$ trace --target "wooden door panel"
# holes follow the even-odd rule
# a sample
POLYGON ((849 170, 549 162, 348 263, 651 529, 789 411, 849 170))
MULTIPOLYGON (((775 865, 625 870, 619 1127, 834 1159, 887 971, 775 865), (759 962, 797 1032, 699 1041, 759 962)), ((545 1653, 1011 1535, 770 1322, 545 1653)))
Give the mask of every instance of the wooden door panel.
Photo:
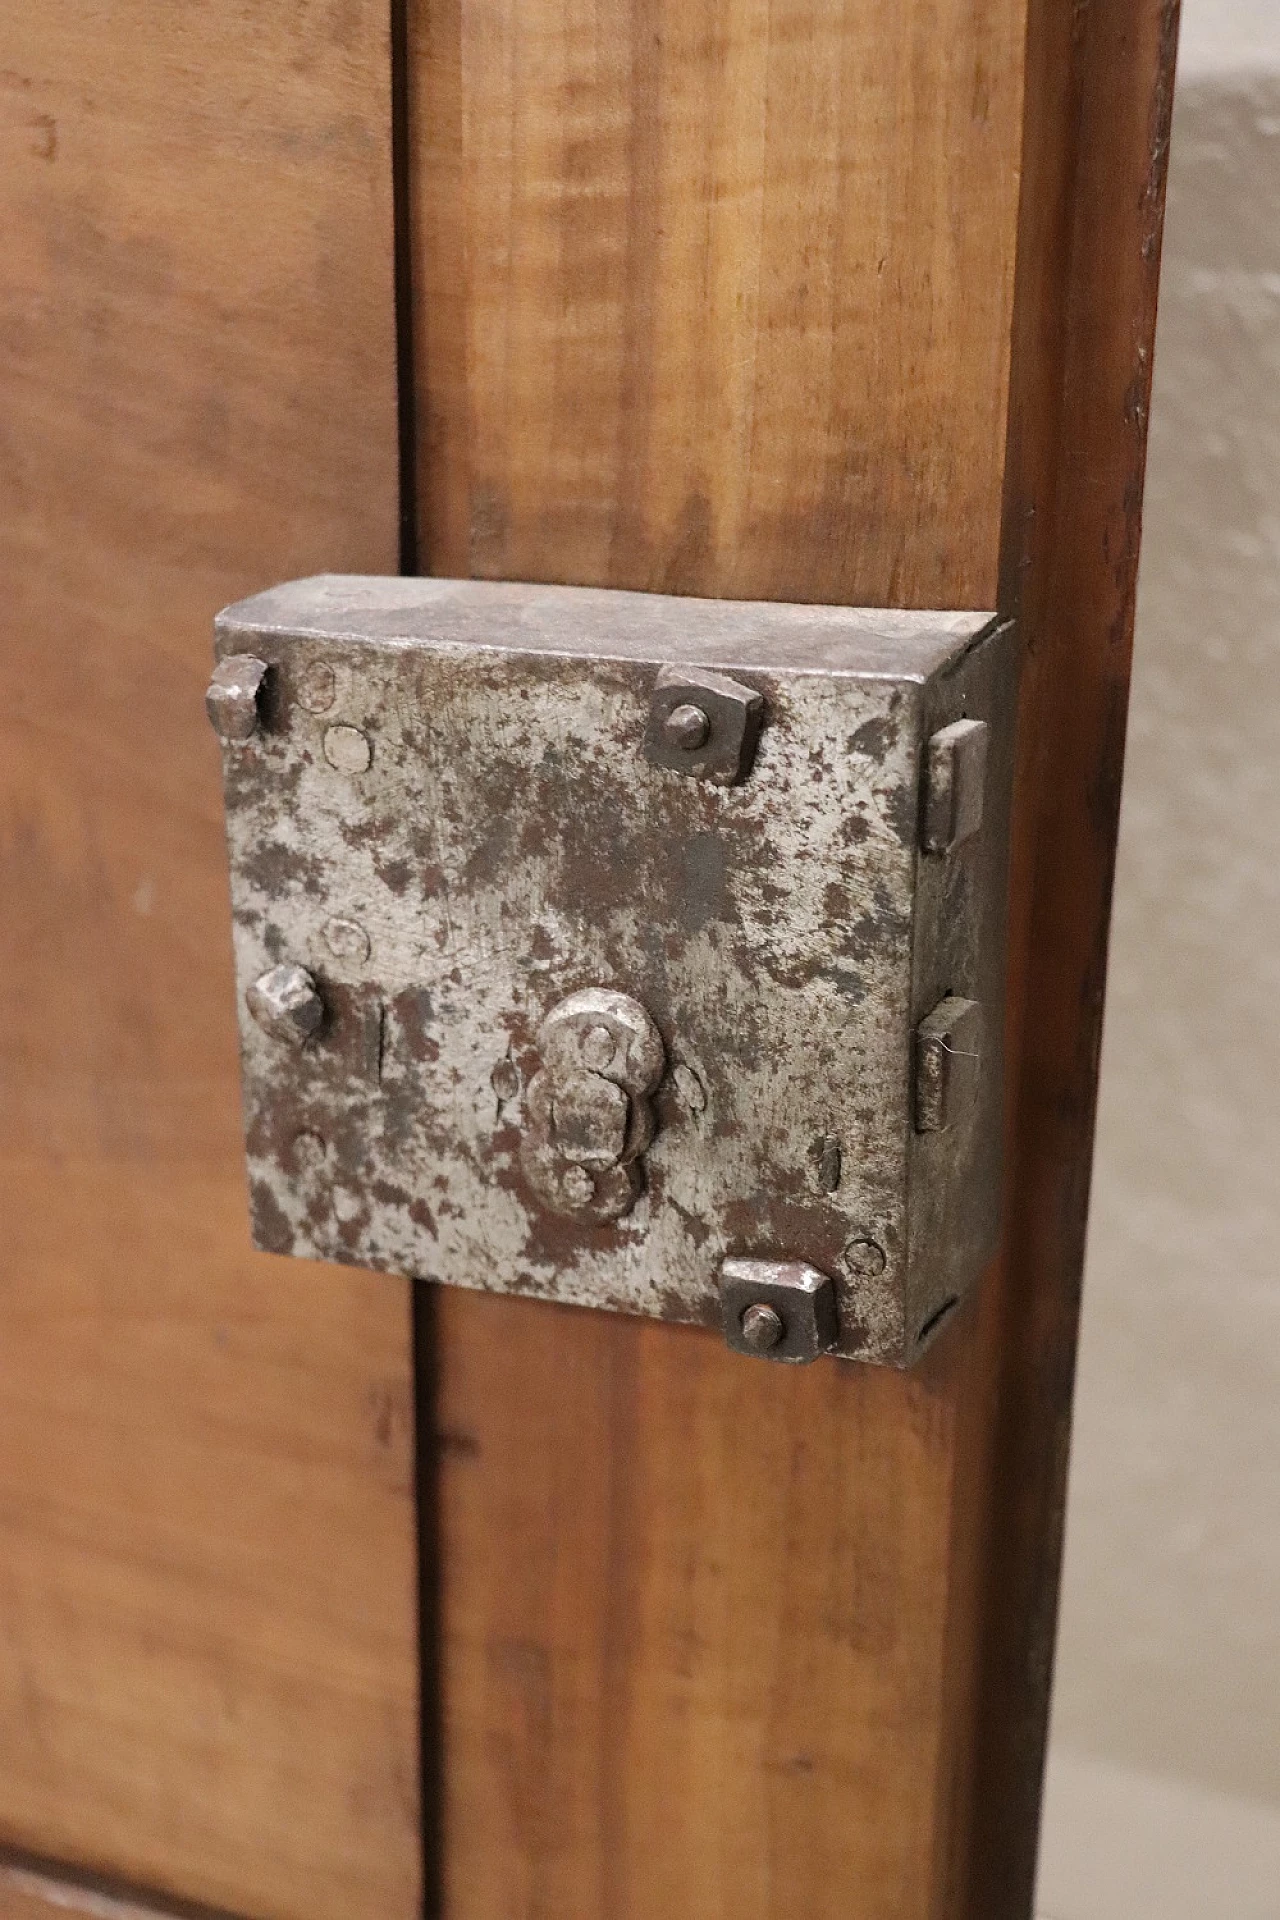
MULTIPOLYGON (((1026 649, 1014 879, 1006 1248, 976 1302, 911 1377, 827 1364, 797 1375, 737 1360, 703 1332, 439 1291, 421 1313, 432 1682, 429 1897, 455 1920, 666 1920, 676 1907, 707 1920, 1024 1920, 1029 1906, 1131 612, 1173 28, 1172 0, 928 0, 829 7, 409 0, 408 132, 421 554, 432 570, 817 600, 1002 606, 1021 615, 1026 649)), ((320 568, 393 569, 397 524, 389 20, 376 1, 75 4, 15 23, 0 88, 8 258, 0 282, 0 539, 9 590, 0 700, 5 992, 0 1004, 0 1164, 7 1249, 0 1279, 0 1842, 244 1915, 392 1917, 415 1910, 419 1877, 409 1308, 388 1279, 259 1259, 246 1249, 215 749, 198 714, 215 606, 273 579, 320 568)), ((0 1892, 17 1914, 45 1893, 13 1877, 0 1892)))
POLYGON ((1158 0, 770 9, 413 0, 411 58, 421 560, 426 569, 780 599, 1002 607, 1021 616, 1024 647, 1007 1046, 1009 1179, 1004 1250, 976 1300, 911 1376, 826 1364, 798 1377, 734 1358, 710 1334, 441 1291, 421 1394, 436 1416, 442 1901, 450 1920, 572 1913, 576 1920, 863 1920, 1027 1920, 1030 1905, 1127 665, 1175 8, 1158 0))
POLYGON ((217 749, 201 713, 214 610, 240 593, 319 566, 395 568, 397 504, 387 17, 376 0, 187 7, 137 0, 71 5, 10 10, 1 80, 0 565, 5 581, 0 677, 0 1176, 4 1241, 0 1294, 0 1839, 244 1914, 389 1920, 414 1912, 419 1874, 410 1339, 406 1288, 395 1281, 262 1259, 248 1251, 217 749))

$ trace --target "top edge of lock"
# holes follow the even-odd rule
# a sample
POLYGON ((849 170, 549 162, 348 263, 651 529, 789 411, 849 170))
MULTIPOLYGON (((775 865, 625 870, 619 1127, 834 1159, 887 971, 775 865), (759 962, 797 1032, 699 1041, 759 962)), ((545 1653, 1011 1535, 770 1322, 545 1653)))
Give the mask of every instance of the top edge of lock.
POLYGON ((370 647, 436 646, 660 663, 676 660, 705 665, 926 681, 952 664, 989 631, 997 617, 989 611, 909 610, 689 598, 625 590, 410 577, 333 574, 289 582, 228 606, 216 620, 218 654, 237 651, 248 634, 285 634, 370 647))

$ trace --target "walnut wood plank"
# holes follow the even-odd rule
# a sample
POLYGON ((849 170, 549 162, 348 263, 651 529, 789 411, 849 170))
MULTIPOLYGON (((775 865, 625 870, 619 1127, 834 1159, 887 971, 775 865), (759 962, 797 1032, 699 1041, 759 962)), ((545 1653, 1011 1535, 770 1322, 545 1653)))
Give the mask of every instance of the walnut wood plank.
POLYGON ((1027 111, 1002 565, 1002 604, 1019 609, 1032 642, 1023 693, 1023 747, 1015 809, 1020 829, 1013 870, 1021 933, 1012 964, 1018 1068, 1009 1113, 1013 1166, 1004 1257, 980 1306, 979 1351, 959 1512, 972 1540, 978 1619, 958 1608, 957 1670, 977 1651, 971 1721, 957 1711, 970 1798, 961 1798, 954 1837, 966 1856, 966 1912, 990 1920, 1019 1920, 1031 1911, 1063 1528, 1072 1395, 1135 607, 1160 256, 1178 21, 1178 0, 1107 0, 1082 17, 1044 3, 1032 10, 1027 57, 1027 111))
POLYGON ((977 605, 994 587, 1022 613, 1030 660, 1023 711, 1009 1064, 1012 1179, 1005 1260, 923 1367, 909 1378, 823 1365, 797 1377, 735 1360, 702 1334, 442 1291, 428 1379, 438 1424, 443 1908, 451 1920, 573 1913, 577 1920, 925 1920, 1027 1920, 1043 1736, 1137 527, 1173 7, 1148 0, 1074 8, 1055 0, 989 6, 630 6, 417 0, 413 13, 422 544, 430 569, 797 599, 977 605))
POLYGON ((0 665, 0 1210, 5 1224, 0 1319, 0 1836, 13 1844, 248 1916, 386 1920, 415 1913, 419 1878, 410 1342, 406 1288, 382 1279, 259 1259, 248 1251, 217 750, 201 714, 213 611, 246 590, 323 565, 394 569, 397 513, 387 21, 380 0, 300 0, 176 9, 160 0, 11 9, 0 86, 0 222, 6 238, 0 313, 0 567, 6 585, 0 665))
POLYGON ((1023 10, 1020 0, 908 0, 889 9, 874 0, 726 0, 525 6, 510 0, 417 0, 414 84, 418 104, 422 490, 427 570, 608 584, 730 597, 987 607, 995 594, 1018 174, 1023 10))

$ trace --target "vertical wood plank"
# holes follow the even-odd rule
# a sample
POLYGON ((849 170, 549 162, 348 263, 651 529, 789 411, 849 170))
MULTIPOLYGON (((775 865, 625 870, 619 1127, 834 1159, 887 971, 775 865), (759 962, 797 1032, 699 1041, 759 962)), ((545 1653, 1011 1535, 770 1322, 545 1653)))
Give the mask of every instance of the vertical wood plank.
POLYGON ((1004 1257, 981 1304, 978 1417, 960 1477, 985 1520, 970 1522, 979 1617, 962 1616, 955 1666, 976 1655, 972 1718, 957 1717, 970 1798, 961 1801, 953 1833, 967 1860, 964 1911, 987 1920, 1020 1920, 1031 1911, 1064 1522, 1071 1411, 1130 673, 1179 0, 1096 0, 1083 12, 1043 5, 1033 9, 1028 47, 1027 113, 1002 570, 1002 604, 1020 610, 1031 643, 1024 689, 1014 880, 1021 909, 1021 944, 1014 957, 1018 1070, 1010 1109, 1012 1177, 1004 1257))
POLYGON ((1021 104, 1022 0, 911 0, 888 11, 875 1, 625 0, 532 7, 509 0, 415 0, 415 61, 422 435, 425 563, 430 571, 578 581, 735 597, 988 606, 996 593, 1021 104))
POLYGON ((909 1378, 833 1366, 794 1376, 737 1362, 702 1333, 442 1292, 435 1305, 444 1756, 444 1910, 454 1920, 571 1912, 595 1920, 664 1920, 678 1907, 711 1920, 1027 1920, 1044 1718, 1123 698, 1161 187, 1157 156, 1173 9, 1154 0, 902 6, 507 5, 501 0, 416 0, 414 58, 424 552, 430 569, 765 597, 1017 607, 1026 643, 1009 1041, 1011 1185, 1004 1259, 923 1366, 909 1378), (1019 1051, 1032 1011, 1054 1037, 1019 1051))
POLYGON ((279 577, 329 566, 395 569, 397 500, 387 22, 383 0, 309 0, 174 7, 159 0, 7 8, 0 92, 0 574, 0 979, 0 1838, 216 1908, 286 1920, 410 1920, 418 1892, 412 1405, 406 1288, 383 1279, 262 1259, 248 1250, 217 747, 201 712, 216 608, 279 577))

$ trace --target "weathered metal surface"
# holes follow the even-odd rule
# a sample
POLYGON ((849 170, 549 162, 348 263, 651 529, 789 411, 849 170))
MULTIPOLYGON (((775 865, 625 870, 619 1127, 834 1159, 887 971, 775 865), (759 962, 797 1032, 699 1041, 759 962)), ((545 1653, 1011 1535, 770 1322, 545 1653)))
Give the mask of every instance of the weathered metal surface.
POLYGON ((806 1364, 832 1350, 839 1335, 834 1286, 829 1277, 806 1263, 752 1259, 727 1259, 721 1270, 722 1323, 727 1344, 736 1351, 787 1364, 806 1364))
POLYGON ((223 743, 252 1213, 260 1247, 715 1326, 725 1259, 805 1263, 833 1281, 839 1353, 904 1365, 981 1268, 998 1226, 1004 891, 1012 702, 1010 637, 987 616, 726 603, 580 589, 331 577, 289 585, 227 610, 218 621, 218 656, 253 654, 269 666, 255 734, 223 743), (659 681, 696 707, 710 677, 732 680, 759 701, 764 725, 735 785, 652 764, 648 747, 659 681), (915 1127, 915 1029, 950 993, 984 1007, 984 1037, 976 1094, 957 1123, 923 1134, 915 1127), (927 741, 965 717, 989 727, 982 829, 942 854, 922 850, 927 741), (248 989, 280 965, 307 969, 325 1013, 301 1046, 283 1046, 248 1013, 248 989), (626 1183, 626 1211, 600 1206, 601 1180, 626 1183), (632 1065, 620 1035, 654 1029, 632 1065))

